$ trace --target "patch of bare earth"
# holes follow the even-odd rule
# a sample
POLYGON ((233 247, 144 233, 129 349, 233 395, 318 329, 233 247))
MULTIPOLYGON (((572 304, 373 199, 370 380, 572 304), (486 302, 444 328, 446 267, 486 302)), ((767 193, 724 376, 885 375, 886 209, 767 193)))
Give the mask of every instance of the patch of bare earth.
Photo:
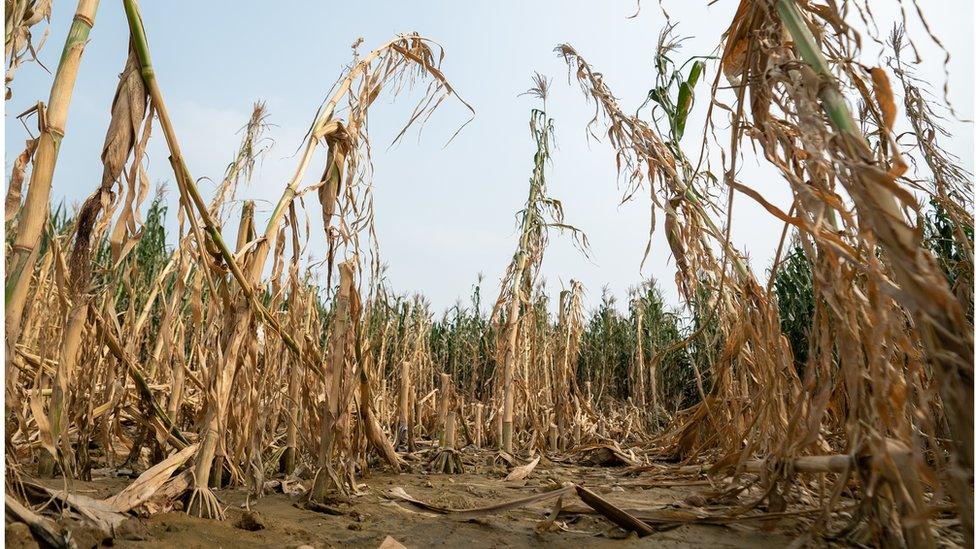
MULTIPOLYGON (((257 500, 238 487, 216 491, 226 510, 227 520, 219 521, 196 518, 177 510, 134 520, 110 542, 116 547, 149 548, 178 547, 185 549, 201 547, 379 547, 389 535, 406 547, 451 547, 480 548, 537 546, 560 547, 785 547, 801 532, 800 525, 781 520, 773 531, 765 531, 759 521, 733 521, 726 524, 652 524, 656 532, 641 538, 618 527, 588 507, 574 493, 563 498, 561 511, 552 522, 553 499, 517 508, 464 518, 434 513, 392 496, 395 487, 429 505, 453 509, 483 507, 546 492, 566 482, 581 484, 618 507, 636 514, 673 510, 705 512, 695 507, 711 487, 707 480, 649 478, 645 475, 627 475, 622 467, 585 466, 541 460, 525 481, 504 481, 509 468, 491 461, 488 452, 481 452, 476 464, 466 458, 466 473, 458 475, 431 474, 418 470, 400 475, 377 471, 359 481, 360 494, 338 499, 311 511, 303 503, 303 496, 275 491, 257 500)), ((74 482, 72 490, 93 497, 104 497, 118 491, 125 483, 119 479, 98 479, 92 482, 74 482)), ((58 481, 51 481, 51 487, 62 487, 58 481)))

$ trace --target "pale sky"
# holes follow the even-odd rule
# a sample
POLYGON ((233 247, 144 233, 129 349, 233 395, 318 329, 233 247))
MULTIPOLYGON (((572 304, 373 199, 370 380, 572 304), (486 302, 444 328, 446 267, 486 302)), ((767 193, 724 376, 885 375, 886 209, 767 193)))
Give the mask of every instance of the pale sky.
MULTIPOLYGON (((157 75, 192 175, 218 180, 234 154, 254 100, 266 101, 275 145, 239 197, 257 199, 260 227, 299 161, 294 154, 320 103, 351 58, 350 45, 362 36, 364 53, 399 32, 417 31, 445 46, 444 72, 455 88, 476 110, 475 118, 446 149, 443 143, 468 116, 458 102, 448 100, 426 125, 419 141, 415 131, 394 148, 387 147, 414 106, 408 94, 394 104, 384 94, 371 111, 377 233, 391 288, 399 292, 423 292, 438 312, 467 296, 479 272, 486 276, 482 292, 487 303, 497 295, 499 279, 515 248, 515 214, 524 204, 534 148, 528 129, 529 111, 537 102, 518 95, 530 87, 533 70, 554 78, 547 111, 555 121, 557 145, 548 175, 550 195, 563 201, 567 221, 588 234, 594 258, 587 260, 574 249, 568 236, 553 235, 542 269, 552 295, 572 277, 584 282, 589 307, 597 305, 604 284, 622 301, 628 288, 651 276, 660 280, 668 301, 676 305, 673 258, 659 233, 643 271, 639 269, 649 227, 647 194, 622 206, 610 144, 586 139, 585 127, 594 112, 552 48, 569 42, 601 73, 624 107, 632 112, 643 100, 653 80, 652 57, 658 34, 665 23, 656 1, 645 0, 640 16, 631 19, 636 3, 555 0, 472 2, 197 2, 144 0, 142 8, 157 75)), ((103 0, 81 66, 54 181, 53 199, 78 204, 99 185, 101 171, 100 152, 118 75, 125 61, 128 33, 120 2, 103 0)), ((973 2, 969 0, 921 1, 933 30, 952 53, 949 87, 960 118, 973 116, 973 2)), ((733 0, 708 3, 671 0, 663 3, 686 41, 680 56, 712 54, 737 5, 733 0)), ((733 243, 748 254, 758 275, 765 276, 783 225, 739 194, 733 214, 733 243)), ((35 64, 26 64, 16 74, 13 99, 6 103, 5 173, 24 146, 25 130, 14 116, 48 96, 52 76, 35 64)), ((908 26, 924 57, 917 69, 939 98, 944 80, 941 54, 912 15, 908 26)), ((741 179, 783 208, 790 206, 787 185, 772 172, 747 156, 741 179)), ((170 228, 176 229, 176 189, 158 124, 149 151, 148 171, 152 182, 169 186, 170 228)), ((53 71, 76 4, 69 0, 55 0, 50 36, 39 57, 53 71)), ((973 170, 973 129, 969 122, 949 121, 954 137, 942 143, 973 170)), ((309 252, 317 260, 325 255, 317 199, 306 201, 313 228, 309 252)), ((883 38, 899 9, 896 1, 871 2, 883 38)), ((683 142, 687 150, 697 150, 705 102, 700 100, 683 142)), ((323 161, 319 158, 310 176, 318 177, 323 161)), ((225 233, 236 230, 236 210, 225 233)), ((214 184, 201 183, 205 196, 214 184)))

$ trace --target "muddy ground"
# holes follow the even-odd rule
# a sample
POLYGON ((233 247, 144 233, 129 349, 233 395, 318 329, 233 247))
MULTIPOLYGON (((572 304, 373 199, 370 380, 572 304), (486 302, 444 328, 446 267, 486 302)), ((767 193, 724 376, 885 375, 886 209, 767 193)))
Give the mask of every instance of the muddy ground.
MULTIPOLYGON (((801 525, 787 519, 768 532, 757 520, 719 524, 655 525, 660 530, 642 538, 618 528, 599 514, 582 514, 589 511, 574 493, 563 498, 563 513, 547 524, 554 500, 470 518, 439 515, 389 496, 397 486, 414 498, 433 505, 455 509, 469 509, 522 498, 550 490, 565 482, 580 483, 618 507, 632 510, 701 511, 703 497, 711 488, 707 480, 686 477, 669 479, 659 474, 627 474, 624 467, 583 465, 577 461, 553 462, 544 457, 524 481, 504 481, 513 466, 491 458, 493 453, 465 451, 465 474, 451 475, 428 473, 424 455, 408 463, 413 472, 397 474, 376 470, 358 482, 360 494, 347 497, 317 511, 303 508, 301 490, 311 484, 307 479, 286 484, 286 494, 275 481, 267 484, 272 493, 255 501, 242 487, 216 491, 225 508, 226 520, 219 521, 195 518, 177 510, 132 520, 113 540, 97 540, 97 535, 80 529, 75 537, 80 546, 110 543, 121 548, 206 547, 379 547, 389 535, 406 547, 464 547, 468 549, 503 547, 785 547, 802 532, 801 525)), ((102 477, 89 482, 74 481, 72 491, 95 498, 103 498, 116 493, 130 481, 123 477, 102 477)), ((7 526, 7 547, 37 547, 22 526, 7 526)), ((54 488, 64 487, 61 479, 44 483, 54 488)), ((711 513, 722 510, 709 503, 707 510, 711 513)))

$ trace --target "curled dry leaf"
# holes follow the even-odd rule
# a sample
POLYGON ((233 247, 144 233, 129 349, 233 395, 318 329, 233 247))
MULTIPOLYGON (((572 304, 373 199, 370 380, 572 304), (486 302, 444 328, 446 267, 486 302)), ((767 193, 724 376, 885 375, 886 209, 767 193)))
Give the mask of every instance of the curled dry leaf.
POLYGON ((22 195, 22 190, 27 164, 30 162, 37 147, 38 138, 26 140, 25 150, 15 159, 11 172, 11 176, 5 201, 5 222, 11 221, 17 214, 20 208, 22 195))
POLYGON ((879 67, 870 68, 870 73, 872 80, 874 90, 875 98, 881 110, 882 116, 882 124, 887 131, 893 131, 895 119, 897 111, 894 94, 891 87, 890 81, 885 70, 879 67))
POLYGON ((527 464, 515 468, 505 477, 505 481, 517 481, 525 479, 530 475, 541 459, 541 454, 527 464))
POLYGON ((140 505, 151 498, 170 478, 173 473, 193 456, 198 449, 199 444, 192 444, 175 453, 147 470, 128 486, 117 494, 103 501, 120 513, 126 512, 140 505))

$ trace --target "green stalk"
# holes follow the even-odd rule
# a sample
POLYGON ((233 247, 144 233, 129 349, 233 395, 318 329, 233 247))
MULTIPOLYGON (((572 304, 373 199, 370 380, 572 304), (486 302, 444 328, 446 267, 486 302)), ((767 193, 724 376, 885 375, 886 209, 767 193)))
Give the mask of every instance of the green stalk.
POLYGON ((130 32, 141 67, 141 73, 156 109, 172 159, 175 175, 179 181, 181 190, 185 191, 196 208, 204 225, 204 229, 216 245, 221 255, 251 306, 259 320, 266 322, 282 339, 286 346, 301 359, 302 353, 300 347, 290 335, 284 332, 278 322, 259 301, 252 287, 236 262, 217 225, 214 221, 189 171, 181 151, 153 69, 148 43, 137 1, 133 0, 123 0, 124 7, 129 24, 130 32))
MULTIPOLYGON (((301 349, 291 336, 285 333, 278 322, 258 299, 247 276, 242 272, 197 188, 182 154, 153 69, 147 40, 137 0, 123 0, 132 40, 141 68, 141 73, 159 118, 170 153, 170 159, 179 187, 184 208, 193 221, 194 217, 189 202, 193 204, 203 222, 204 227, 239 286, 240 290, 258 321, 265 321, 280 337, 287 348, 295 354, 297 361, 302 362, 303 354, 301 349)), ((187 511, 202 516, 222 518, 223 512, 209 488, 208 482, 214 463, 215 453, 219 437, 218 425, 226 413, 226 409, 222 412, 214 406, 209 406, 201 433, 202 443, 193 468, 194 474, 193 492, 187 511)), ((246 325, 241 318, 237 323, 228 340, 224 367, 229 369, 229 380, 233 379, 244 330, 246 325)), ((215 399, 224 403, 229 396, 231 381, 219 381, 224 373, 218 373, 215 399)), ((318 364, 313 360, 307 360, 308 366, 321 376, 325 376, 318 364)), ((206 247, 198 228, 194 227, 201 251, 206 247)), ((251 270, 256 282, 262 270, 260 266, 251 270)), ((220 478, 220 465, 218 460, 216 479, 220 478)))
MULTIPOLYGON (((106 345, 115 357, 124 364, 135 382, 141 395, 149 405, 155 415, 166 428, 170 435, 185 447, 189 443, 168 414, 158 403, 152 393, 146 378, 124 349, 116 337, 105 327, 103 319, 95 315, 96 326, 100 336, 104 337, 106 345)), ((175 445, 179 450, 183 447, 175 445)))
POLYGON ((792 36, 797 50, 803 60, 822 78, 826 78, 829 85, 821 87, 820 97, 825 111, 836 130, 858 136, 863 139, 845 100, 837 87, 827 62, 809 28, 792 0, 779 0, 776 6, 778 13, 792 36))

